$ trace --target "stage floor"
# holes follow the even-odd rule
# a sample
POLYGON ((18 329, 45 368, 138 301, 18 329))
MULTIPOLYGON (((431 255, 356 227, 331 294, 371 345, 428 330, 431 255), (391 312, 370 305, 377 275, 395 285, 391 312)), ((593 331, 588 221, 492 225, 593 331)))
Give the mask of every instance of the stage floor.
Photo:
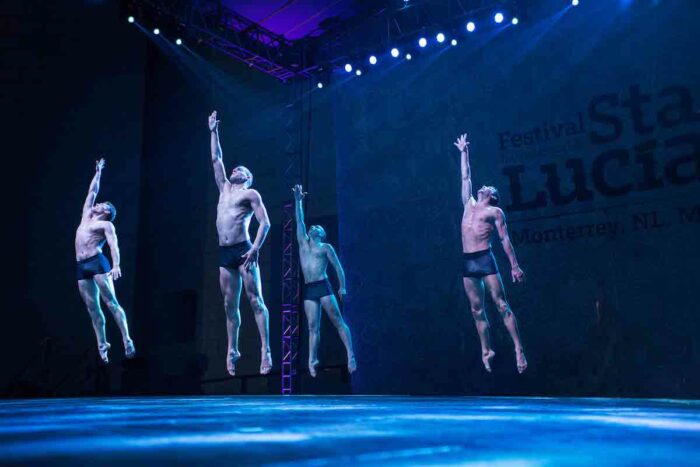
POLYGON ((0 463, 19 465, 175 465, 346 464, 355 463, 504 465, 513 466, 546 465, 700 465, 700 401, 599 399, 403 397, 328 396, 252 397, 157 397, 2 401, 0 405, 0 463))

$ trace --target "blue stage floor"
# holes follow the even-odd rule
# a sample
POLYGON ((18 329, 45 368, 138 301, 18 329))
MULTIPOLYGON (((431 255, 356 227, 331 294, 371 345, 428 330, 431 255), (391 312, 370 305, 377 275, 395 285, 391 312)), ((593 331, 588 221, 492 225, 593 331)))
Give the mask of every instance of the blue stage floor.
POLYGON ((0 463, 19 465, 239 465, 282 464, 334 465, 391 463, 396 464, 444 464, 528 466, 533 465, 700 465, 700 401, 595 399, 370 397, 358 396, 330 397, 301 396, 297 397, 166 397, 0 401, 0 463))

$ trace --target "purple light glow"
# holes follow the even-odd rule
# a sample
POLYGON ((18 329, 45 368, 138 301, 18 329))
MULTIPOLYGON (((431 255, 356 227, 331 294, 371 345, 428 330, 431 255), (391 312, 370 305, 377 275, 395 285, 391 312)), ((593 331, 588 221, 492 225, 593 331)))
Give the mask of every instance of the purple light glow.
POLYGON ((302 2, 290 2, 286 0, 268 0, 264 2, 257 0, 224 0, 224 4, 241 15, 257 23, 276 34, 282 35, 289 40, 295 40, 309 36, 316 36, 321 32, 319 24, 328 18, 336 16, 345 19, 355 14, 355 0, 341 0, 337 2, 329 2, 325 0, 306 0, 302 2))

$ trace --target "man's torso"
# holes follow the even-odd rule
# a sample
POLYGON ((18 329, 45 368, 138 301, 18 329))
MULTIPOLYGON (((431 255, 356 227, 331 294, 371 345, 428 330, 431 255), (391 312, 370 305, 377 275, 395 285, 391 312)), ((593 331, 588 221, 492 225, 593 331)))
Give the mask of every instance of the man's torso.
POLYGON ((101 226, 101 221, 87 219, 83 219, 78 227, 76 231, 75 240, 76 260, 79 261, 92 257, 102 252, 102 247, 105 242, 104 230, 101 226))
POLYGON ((489 206, 485 207, 478 206, 472 197, 466 204, 464 209, 461 226, 463 252, 472 252, 484 250, 490 248, 490 238, 495 228, 495 208, 489 206))
POLYGON ((300 261, 305 283, 309 283, 322 280, 327 277, 326 272, 328 261, 325 244, 322 243, 318 244, 310 240, 304 242, 300 242, 299 247, 300 261))
POLYGON ((253 212, 249 198, 247 194, 247 190, 234 190, 226 186, 220 193, 217 209, 217 218, 216 223, 220 246, 225 246, 249 240, 249 236, 248 229, 253 212))

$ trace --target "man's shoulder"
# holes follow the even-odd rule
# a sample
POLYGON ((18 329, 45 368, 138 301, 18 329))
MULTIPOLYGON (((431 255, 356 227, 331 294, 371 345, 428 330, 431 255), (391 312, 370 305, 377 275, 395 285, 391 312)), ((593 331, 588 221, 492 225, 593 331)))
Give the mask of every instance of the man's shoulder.
POLYGON ((246 199, 253 200, 261 200, 261 196, 259 192, 255 189, 251 188, 248 188, 243 191, 243 195, 246 199))
POLYGON ((322 243, 322 246, 325 251, 335 251, 333 245, 330 243, 322 243))
POLYGON ((499 207, 495 206, 491 206, 487 209, 489 209, 489 213, 496 219, 503 219, 505 218, 505 214, 503 210, 499 207))

